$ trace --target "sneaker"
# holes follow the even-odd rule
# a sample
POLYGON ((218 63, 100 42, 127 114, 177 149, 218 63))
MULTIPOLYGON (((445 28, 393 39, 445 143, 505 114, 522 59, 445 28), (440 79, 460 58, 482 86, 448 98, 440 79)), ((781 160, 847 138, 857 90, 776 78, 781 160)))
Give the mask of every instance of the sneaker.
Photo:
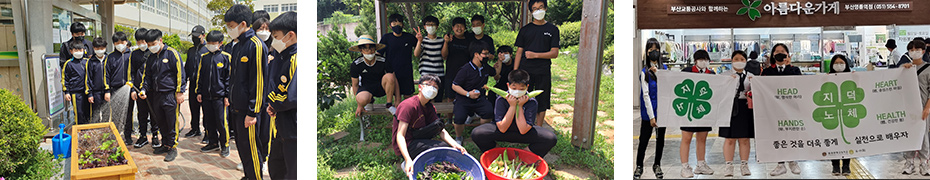
POLYGON ((778 163, 778 164, 775 169, 774 169, 770 172, 770 176, 779 176, 786 173, 787 171, 786 167, 785 167, 784 163, 778 163))
POLYGON ((740 170, 741 168, 741 172, 743 176, 750 176, 751 174, 751 172, 748 166, 748 163, 746 162, 742 162, 741 165, 740 170))
POLYGON ((178 153, 176 148, 164 148, 169 150, 167 150, 167 155, 166 155, 164 160, 165 162, 169 162, 173 161, 177 157, 178 153))
POLYGON ((732 177, 733 175, 734 168, 732 164, 731 163, 727 163, 725 166, 724 172, 724 176, 727 177, 732 177))
POLYGON ((236 169, 242 171, 243 169, 243 164, 241 162, 237 165, 236 169))
POLYGON ((146 136, 141 136, 133 145, 133 147, 137 148, 141 148, 149 143, 146 136))
POLYGON ((926 162, 927 161, 924 161, 920 163, 919 167, 919 171, 920 175, 926 176, 930 176, 930 170, 928 170, 928 166, 926 162))
POLYGON ((463 145, 464 138, 460 136, 458 137, 456 137, 455 140, 459 145, 463 145))
POLYGON ((634 179, 639 179, 643 173, 643 167, 641 166, 636 166, 636 169, 634 171, 633 176, 634 174, 634 179))
POLYGON ((196 136, 200 136, 202 135, 200 131, 198 130, 193 129, 188 132, 188 133, 183 136, 186 138, 194 137, 196 136))
POLYGON ((800 174, 801 172, 801 170, 797 162, 795 161, 789 161, 788 164, 789 168, 790 168, 792 173, 795 174, 800 174))
POLYGON ((162 154, 166 153, 171 149, 160 147, 158 148, 154 148, 153 153, 154 154, 162 154))
POLYGON ((714 171, 705 163, 707 162, 699 162, 696 169, 694 170, 695 174, 709 175, 713 175, 714 173, 714 171))
POLYGON ((225 157, 224 158, 229 156, 229 147, 223 147, 222 149, 221 147, 220 155, 221 157, 225 157))
POLYGON ((659 164, 655 164, 654 166, 653 164, 653 170, 657 179, 661 179, 664 178, 664 174, 659 164))
POLYGON ((840 176, 841 174, 840 167, 838 166, 832 166, 832 175, 835 176, 840 176))
POLYGON ((694 177, 694 174, 692 168, 688 165, 684 165, 684 166, 681 170, 681 177, 686 178, 690 178, 694 177))
POLYGON ((200 147, 201 152, 207 152, 211 151, 216 150, 220 147, 219 146, 218 144, 209 144, 205 146, 201 148, 200 147))
POLYGON ((204 136, 201 142, 201 144, 209 144, 209 142, 207 138, 207 136, 204 136))
POLYGON ((155 148, 162 147, 161 143, 158 137, 153 137, 152 140, 152 147, 155 148))
POLYGON ((386 105, 385 106, 388 111, 393 115, 395 115, 396 111, 396 107, 393 106, 392 103, 386 103, 386 105))
POLYGON ((848 165, 843 165, 842 169, 841 167, 842 171, 842 175, 844 176, 847 176, 851 174, 851 173, 850 169, 848 165))
POLYGON ((914 174, 916 172, 916 168, 912 162, 910 161, 905 160, 905 164, 904 169, 902 173, 903 174, 907 175, 914 174))
POLYGON ((132 140, 132 138, 130 137, 124 137, 123 140, 124 144, 127 148, 132 146, 133 145, 132 140))
POLYGON ((365 110, 368 111, 372 111, 373 109, 373 104, 369 104, 371 103, 368 104, 365 106, 364 107, 365 110))

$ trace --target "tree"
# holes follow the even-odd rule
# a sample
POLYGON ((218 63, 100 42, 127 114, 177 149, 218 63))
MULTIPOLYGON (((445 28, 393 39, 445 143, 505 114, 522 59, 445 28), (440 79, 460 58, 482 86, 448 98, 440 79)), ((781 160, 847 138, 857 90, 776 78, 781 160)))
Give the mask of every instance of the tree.
POLYGON ((345 14, 341 11, 334 11, 330 16, 330 17, 323 20, 324 24, 330 24, 336 26, 349 23, 356 22, 360 19, 359 18, 350 14, 345 14))
POLYGON ((338 0, 317 0, 317 9, 318 17, 317 21, 323 21, 324 19, 332 17, 333 13, 337 12, 338 11, 344 11, 348 10, 347 7, 342 1, 338 0))
POLYGON ((119 25, 115 25, 114 29, 116 30, 113 32, 124 32, 127 36, 127 40, 134 43, 135 42, 134 35, 135 29, 134 29, 130 27, 119 25))
MULTIPOLYGON (((251 0, 211 0, 207 5, 208 10, 213 11, 216 15, 211 18, 212 25, 215 27, 225 27, 225 22, 223 22, 225 12, 232 6, 235 4, 244 4, 248 6, 250 10, 254 11, 254 5, 251 0)), ((223 28, 223 29, 225 33, 225 28, 223 28)))

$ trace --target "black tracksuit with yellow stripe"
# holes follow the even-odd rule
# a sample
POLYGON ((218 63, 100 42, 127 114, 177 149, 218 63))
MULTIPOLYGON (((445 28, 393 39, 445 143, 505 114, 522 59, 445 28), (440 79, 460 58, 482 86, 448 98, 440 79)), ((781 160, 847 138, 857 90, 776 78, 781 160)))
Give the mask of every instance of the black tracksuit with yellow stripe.
POLYGON ((72 58, 65 61, 62 67, 62 75, 61 82, 63 87, 63 91, 66 96, 70 96, 70 102, 68 102, 72 107, 74 115, 74 121, 78 124, 85 124, 89 123, 89 104, 87 101, 87 96, 89 93, 89 89, 87 86, 87 70, 86 70, 88 59, 84 58, 72 58))
POLYGON ((95 116, 92 114, 98 114, 103 108, 100 106, 105 102, 104 95, 109 92, 110 88, 108 82, 107 73, 104 62, 106 55, 100 59, 95 55, 93 55, 86 64, 87 75, 88 82, 87 80, 89 90, 88 99, 93 96, 93 101, 94 102, 90 103, 90 108, 89 112, 91 113, 90 117, 96 122, 99 122, 95 120, 103 117, 101 115, 95 116))
MULTIPOLYGON (((129 61, 127 71, 130 75, 127 80, 128 83, 132 88, 131 92, 137 93, 142 90, 137 88, 142 87, 143 72, 145 71, 144 67, 148 57, 153 55, 146 49, 137 49, 129 52, 129 61)), ((147 132, 150 131, 153 137, 158 137, 159 128, 156 122, 150 118, 150 109, 148 105, 148 100, 138 99, 136 100, 137 110, 137 119, 139 122, 138 128, 140 132, 140 138, 144 139, 147 138, 147 132)))
POLYGON ((174 49, 162 43, 161 50, 150 55, 144 64, 144 70, 140 90, 140 94, 146 94, 148 103, 152 110, 151 115, 153 119, 159 127, 162 136, 161 140, 163 147, 176 148, 179 132, 177 118, 180 112, 178 108, 179 104, 176 99, 176 93, 183 93, 186 89, 186 80, 179 53, 174 49))
POLYGON ((286 48, 279 53, 274 51, 271 55, 276 58, 270 62, 267 67, 266 90, 268 90, 266 100, 275 113, 271 118, 273 139, 268 161, 269 173, 273 179, 296 179, 297 141, 297 95, 296 70, 297 66, 296 57, 296 44, 286 48))
POLYGON ((223 100, 228 97, 229 86, 230 68, 229 64, 232 54, 219 50, 213 52, 204 53, 200 55, 200 61, 196 66, 197 75, 190 80, 195 81, 193 91, 196 97, 198 94, 202 100, 201 104, 204 114, 203 124, 205 128, 205 137, 211 144, 217 144, 223 148, 228 147, 229 133, 229 126, 227 122, 227 111, 223 100))
POLYGON ((231 70, 229 91, 229 122, 235 125, 237 147, 247 179, 261 179, 261 171, 265 156, 262 152, 267 151, 267 139, 261 138, 262 124, 267 124, 267 120, 260 118, 260 113, 263 113, 265 92, 264 87, 264 67, 268 54, 268 50, 264 43, 256 36, 254 31, 249 29, 238 36, 238 43, 227 48, 232 57, 230 61, 231 70), (257 124, 245 128, 245 122, 246 116, 255 118, 257 124))
MULTIPOLYGON (((106 69, 108 82, 111 94, 114 94, 125 85, 130 85, 129 79, 131 79, 131 74, 128 68, 130 65, 130 52, 113 51, 107 55, 106 59, 104 62, 106 69)), ((130 98, 128 98, 127 110, 127 114, 124 121, 124 128, 122 132, 124 141, 132 143, 131 135, 134 131, 132 118, 134 105, 134 101, 130 98)))

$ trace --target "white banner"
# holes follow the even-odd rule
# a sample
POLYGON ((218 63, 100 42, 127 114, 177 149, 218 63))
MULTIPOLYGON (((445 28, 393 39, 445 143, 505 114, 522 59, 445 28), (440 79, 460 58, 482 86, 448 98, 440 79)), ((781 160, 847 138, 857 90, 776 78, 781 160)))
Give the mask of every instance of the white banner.
POLYGON ((900 69, 807 76, 755 76, 751 85, 753 93, 757 160, 761 162, 772 162, 794 160, 820 160, 858 157, 919 149, 926 131, 925 122, 921 120, 922 106, 916 75, 916 68, 900 69))
POLYGON ((738 79, 731 76, 694 73, 689 73, 674 71, 657 71, 658 99, 658 106, 657 125, 661 127, 669 127, 673 128, 682 127, 728 127, 732 115, 734 99, 736 92, 738 83, 738 79))

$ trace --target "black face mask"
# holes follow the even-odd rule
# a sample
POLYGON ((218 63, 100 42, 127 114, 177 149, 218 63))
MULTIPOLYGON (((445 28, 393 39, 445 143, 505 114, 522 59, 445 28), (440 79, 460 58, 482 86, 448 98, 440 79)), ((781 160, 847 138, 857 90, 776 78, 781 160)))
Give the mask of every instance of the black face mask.
POLYGON ((79 41, 83 41, 83 36, 77 36, 73 37, 75 40, 79 41))
POLYGON ((199 45, 203 43, 202 42, 200 38, 198 37, 193 37, 192 40, 195 45, 199 45))
POLYGON ((773 58, 778 62, 784 62, 787 57, 787 55, 785 54, 775 54, 773 58))
POLYGON ((658 51, 650 51, 647 56, 647 60, 652 61, 659 61, 660 57, 661 57, 661 53, 658 51))
POLYGON ((403 30, 401 26, 392 26, 392 30, 394 34, 395 33, 399 34, 403 32, 403 30))

